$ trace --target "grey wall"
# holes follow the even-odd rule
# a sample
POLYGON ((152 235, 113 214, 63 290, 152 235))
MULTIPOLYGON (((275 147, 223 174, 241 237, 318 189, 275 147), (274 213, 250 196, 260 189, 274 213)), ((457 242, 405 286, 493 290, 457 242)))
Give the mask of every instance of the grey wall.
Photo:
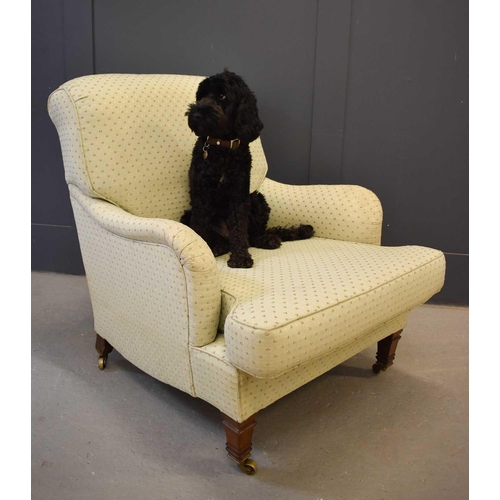
POLYGON ((464 0, 252 0, 170 1, 160 0, 41 0, 33 4, 33 268, 73 273, 83 272, 63 171, 56 132, 46 113, 46 100, 51 90, 68 79, 84 74, 116 72, 200 74, 211 75, 227 67, 243 76, 257 95, 264 129, 261 137, 268 157, 270 178, 289 183, 338 183, 359 184, 374 190, 384 205, 383 245, 421 244, 444 250, 448 261, 447 283, 436 301, 465 303, 468 297, 468 3, 464 0))

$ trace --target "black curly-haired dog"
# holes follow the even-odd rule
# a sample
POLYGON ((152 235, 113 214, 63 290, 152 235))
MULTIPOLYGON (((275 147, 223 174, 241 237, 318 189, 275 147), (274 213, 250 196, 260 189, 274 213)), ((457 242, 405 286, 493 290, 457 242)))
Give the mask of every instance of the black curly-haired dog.
POLYGON ((267 228, 270 209, 263 195, 257 191, 250 194, 250 174, 252 161, 249 144, 258 138, 263 126, 258 114, 256 98, 242 78, 227 70, 205 79, 200 83, 196 95, 196 102, 190 105, 187 112, 189 128, 199 137, 193 149, 192 161, 189 172, 191 207, 181 218, 181 222, 191 227, 207 242, 216 257, 231 251, 228 266, 236 268, 250 268, 254 264, 249 251, 250 246, 269 249, 279 248, 282 241, 287 241, 310 238, 314 231, 311 225, 284 228, 280 227, 267 228))

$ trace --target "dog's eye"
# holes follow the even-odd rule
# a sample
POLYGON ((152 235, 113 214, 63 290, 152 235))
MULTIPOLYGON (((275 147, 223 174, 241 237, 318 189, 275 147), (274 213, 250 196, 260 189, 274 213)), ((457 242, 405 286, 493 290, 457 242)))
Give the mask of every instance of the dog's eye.
POLYGON ((219 100, 223 100, 227 98, 226 97, 224 94, 219 94, 219 97, 218 95, 219 100))

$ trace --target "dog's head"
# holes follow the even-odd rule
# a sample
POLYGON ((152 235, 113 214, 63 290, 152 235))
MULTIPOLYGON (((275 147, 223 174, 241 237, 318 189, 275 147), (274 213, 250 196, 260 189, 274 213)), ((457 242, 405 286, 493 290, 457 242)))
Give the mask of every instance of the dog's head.
POLYGON ((241 77, 225 69, 223 72, 207 78, 200 83, 196 95, 196 102, 190 105, 187 112, 189 128, 199 137, 210 136, 228 140, 239 138, 243 143, 249 143, 258 138, 263 125, 258 115, 257 102, 255 96, 241 77))

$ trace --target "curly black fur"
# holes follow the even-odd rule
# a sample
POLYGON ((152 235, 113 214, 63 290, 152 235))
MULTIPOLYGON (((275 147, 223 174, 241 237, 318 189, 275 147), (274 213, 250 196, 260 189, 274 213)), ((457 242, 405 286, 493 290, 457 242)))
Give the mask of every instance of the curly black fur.
POLYGON ((249 144, 259 137, 263 125, 259 117, 256 98, 241 77, 227 70, 201 81, 196 94, 196 102, 190 105, 187 112, 189 128, 199 137, 194 147, 189 173, 191 206, 181 218, 181 222, 191 227, 206 241, 216 256, 231 252, 228 262, 229 267, 244 268, 252 267, 253 261, 249 252, 249 246, 270 249, 278 248, 282 241, 287 241, 310 238, 315 233, 311 225, 286 228, 267 228, 270 209, 263 195, 258 192, 250 193, 250 173, 252 161, 249 144), (236 149, 210 145, 207 150, 209 156, 204 157, 204 145, 208 136, 225 140, 240 139, 240 146, 236 149))

